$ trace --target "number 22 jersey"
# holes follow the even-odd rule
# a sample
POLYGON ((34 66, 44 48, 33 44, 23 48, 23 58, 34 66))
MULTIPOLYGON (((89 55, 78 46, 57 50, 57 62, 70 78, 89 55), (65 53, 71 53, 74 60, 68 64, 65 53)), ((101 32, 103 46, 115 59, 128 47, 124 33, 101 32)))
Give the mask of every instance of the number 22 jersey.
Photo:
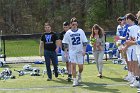
POLYGON ((78 28, 76 31, 74 31, 70 29, 68 30, 64 36, 63 41, 62 39, 62 43, 64 43, 68 44, 69 52, 70 53, 78 53, 82 51, 83 51, 83 44, 84 42, 88 42, 88 41, 85 34, 83 30, 78 28))

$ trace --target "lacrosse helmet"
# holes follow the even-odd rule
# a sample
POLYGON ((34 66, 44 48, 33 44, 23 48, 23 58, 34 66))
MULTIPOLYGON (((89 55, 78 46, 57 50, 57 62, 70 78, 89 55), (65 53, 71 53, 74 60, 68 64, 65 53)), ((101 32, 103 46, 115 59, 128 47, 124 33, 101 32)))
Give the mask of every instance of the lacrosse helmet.
POLYGON ((33 68, 33 72, 38 73, 40 72, 40 69, 38 68, 33 68))
POLYGON ((30 66, 32 65, 27 64, 23 66, 23 70, 32 71, 34 69, 30 66))
POLYGON ((40 76, 40 69, 38 68, 33 68, 33 73, 32 71, 31 76, 40 76))
POLYGON ((3 71, 6 76, 11 76, 12 75, 12 71, 8 68, 5 68, 3 71))

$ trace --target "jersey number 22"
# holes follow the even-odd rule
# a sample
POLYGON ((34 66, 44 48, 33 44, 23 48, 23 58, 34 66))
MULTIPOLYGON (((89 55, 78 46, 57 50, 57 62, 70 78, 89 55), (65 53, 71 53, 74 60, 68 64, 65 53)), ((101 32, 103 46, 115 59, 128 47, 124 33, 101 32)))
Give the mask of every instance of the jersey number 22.
POLYGON ((80 44, 80 37, 73 37, 72 39, 71 37, 72 43, 72 45, 76 45, 80 44))

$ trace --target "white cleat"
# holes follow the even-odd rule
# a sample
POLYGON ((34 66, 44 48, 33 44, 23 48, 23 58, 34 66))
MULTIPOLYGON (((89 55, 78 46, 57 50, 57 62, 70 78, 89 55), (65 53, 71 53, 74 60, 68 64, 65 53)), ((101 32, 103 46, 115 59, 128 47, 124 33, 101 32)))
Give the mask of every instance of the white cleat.
POLYGON ((124 80, 129 81, 130 81, 130 76, 127 75, 124 79, 124 80))
POLYGON ((136 80, 134 77, 129 81, 129 84, 133 84, 136 80))
POLYGON ((140 82, 136 80, 135 80, 133 84, 130 84, 130 87, 135 88, 140 88, 140 82))
POLYGON ((78 83, 82 82, 81 74, 78 73, 78 83))
POLYGON ((75 80, 73 80, 73 87, 74 87, 78 86, 78 82, 75 78, 75 80))
POLYGON ((131 82, 133 80, 134 82, 133 77, 134 76, 129 76, 128 81, 129 82, 131 82))

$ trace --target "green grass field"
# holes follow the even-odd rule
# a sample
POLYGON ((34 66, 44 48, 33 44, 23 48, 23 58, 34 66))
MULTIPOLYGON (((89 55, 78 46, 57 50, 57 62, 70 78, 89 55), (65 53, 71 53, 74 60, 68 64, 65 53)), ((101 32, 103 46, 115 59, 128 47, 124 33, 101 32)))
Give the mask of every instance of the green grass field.
MULTIPOLYGON (((27 75, 21 76, 19 77, 17 72, 16 72, 12 70, 14 69, 21 70, 22 68, 25 64, 21 63, 22 64, 8 64, 4 67, 9 67, 13 72, 13 76, 14 74, 16 77, 16 79, 9 79, 5 81, 6 80, 0 80, 0 93, 136 93, 138 89, 134 88, 130 88, 128 82, 124 81, 123 78, 127 73, 127 71, 123 70, 123 65, 115 64, 114 64, 110 61, 104 61, 103 76, 103 78, 101 79, 97 77, 97 73, 96 64, 89 64, 85 63, 84 66, 84 70, 82 76, 82 84, 81 82, 80 86, 74 87, 72 87, 72 82, 68 82, 66 81, 67 75, 63 75, 65 76, 63 78, 60 74, 58 78, 55 78, 53 75, 53 80, 51 81, 47 81, 47 75, 44 76, 46 77, 38 76, 33 76, 27 75)), ((45 65, 43 64, 40 65, 36 64, 30 64, 34 67, 39 67, 41 71, 45 69, 45 65)), ((64 67, 65 65, 65 64, 60 62, 59 66, 64 67)), ((0 68, 0 71, 4 70, 2 69, 4 68, 0 68)))
POLYGON ((27 56, 38 56, 39 54, 38 55, 39 47, 39 39, 35 40, 36 39, 31 40, 33 39, 28 39, 26 40, 6 40, 5 43, 6 41, 5 47, 6 45, 6 53, 7 57, 12 57, 27 56))
MULTIPOLYGON (((82 80, 83 82, 79 85, 81 86, 73 87, 72 86, 72 82, 70 82, 70 83, 66 81, 67 76, 66 74, 63 78, 60 74, 59 77, 60 78, 55 78, 54 76, 52 81, 47 81, 47 75, 44 76, 46 77, 38 76, 33 76, 27 75, 21 76, 19 77, 17 72, 14 71, 14 69, 21 70, 22 68, 25 64, 24 63, 16 64, 8 64, 4 67, 7 67, 11 69, 16 77, 16 79, 0 80, 0 93, 136 93, 138 89, 134 88, 130 88, 128 82, 124 81, 123 78, 127 73, 127 71, 123 70, 123 66, 122 65, 114 64, 113 65, 111 61, 104 61, 103 78, 101 79, 97 77, 97 72, 96 65, 94 64, 89 64, 85 63, 84 68, 84 70, 82 76, 82 80)), ((11 57, 26 56, 36 56, 38 55, 38 51, 39 41, 38 39, 35 40, 29 39, 27 40, 10 40, 6 41, 6 53, 7 57, 11 57)), ((40 65, 30 64, 34 67, 39 67, 41 71, 45 69, 45 65, 44 64, 40 65)), ((107 37, 107 41, 109 42, 113 42, 113 37, 107 37)), ((62 64, 60 61, 60 66, 63 67, 65 66, 63 62, 62 64)), ((0 71, 4 70, 2 69, 4 68, 0 68, 0 71)))

